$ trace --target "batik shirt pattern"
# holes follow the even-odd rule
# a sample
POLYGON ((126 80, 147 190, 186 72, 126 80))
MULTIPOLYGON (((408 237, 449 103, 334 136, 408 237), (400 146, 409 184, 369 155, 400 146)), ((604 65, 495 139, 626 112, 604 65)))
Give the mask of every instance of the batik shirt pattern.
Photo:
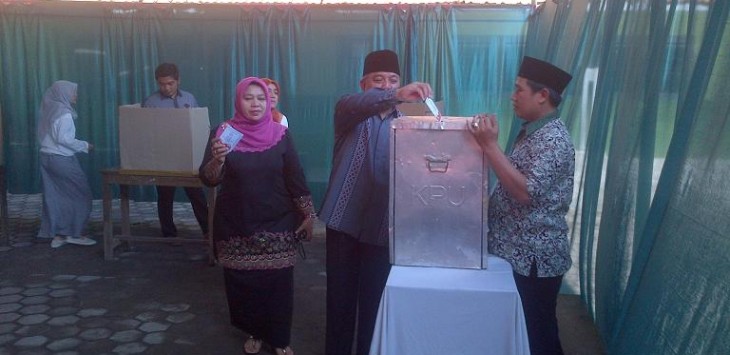
POLYGON ((538 277, 552 277, 562 275, 571 267, 570 247, 566 217, 572 199, 575 164, 575 151, 566 127, 557 117, 545 118, 550 120, 532 133, 529 128, 525 138, 516 143, 509 157, 510 162, 526 177, 528 191, 531 201, 528 205, 521 204, 511 197, 499 182, 490 198, 489 215, 489 246, 490 252, 509 261, 515 272, 528 277, 532 264, 536 265, 538 277))

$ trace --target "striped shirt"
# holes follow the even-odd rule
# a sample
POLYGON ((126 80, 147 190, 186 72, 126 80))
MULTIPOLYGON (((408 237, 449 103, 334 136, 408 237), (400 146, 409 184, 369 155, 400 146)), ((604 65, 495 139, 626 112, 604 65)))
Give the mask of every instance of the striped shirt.
POLYGON ((388 246, 389 182, 389 152, 391 121, 400 115, 396 109, 382 119, 379 113, 393 109, 399 102, 395 97, 395 90, 384 90, 375 88, 361 93, 343 96, 337 103, 334 116, 335 142, 333 158, 333 166, 323 204, 320 210, 319 217, 329 228, 343 232, 364 243, 380 246, 388 246))

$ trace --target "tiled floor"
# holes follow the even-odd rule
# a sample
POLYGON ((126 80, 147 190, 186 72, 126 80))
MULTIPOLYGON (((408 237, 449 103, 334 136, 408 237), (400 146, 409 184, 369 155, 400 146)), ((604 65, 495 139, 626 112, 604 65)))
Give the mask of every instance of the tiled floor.
MULTIPOLYGON (((9 246, 0 247, 0 348, 0 354, 239 354, 243 335, 229 325, 220 268, 208 266, 204 247, 200 244, 175 246, 158 243, 137 244, 116 253, 117 260, 104 262, 101 241, 102 220, 101 201, 94 201, 88 234, 100 242, 96 246, 86 247, 67 244, 57 249, 51 249, 49 240, 36 238, 39 224, 41 200, 39 195, 9 195, 9 246)), ((133 233, 152 236, 159 231, 155 202, 130 202, 130 210, 133 233)), ((175 203, 175 221, 182 238, 201 238, 201 234, 188 203, 175 203)), ((113 219, 119 221, 118 201, 113 202, 113 219)))
MULTIPOLYGON (((92 247, 65 245, 57 249, 50 248, 49 241, 36 238, 40 213, 40 195, 9 195, 10 246, 0 246, 0 354, 201 354, 240 354, 245 335, 229 325, 221 268, 209 266, 203 244, 194 243, 177 246, 161 243, 137 244, 115 253, 115 260, 105 262, 101 242, 102 221, 101 201, 94 201, 88 233, 100 242, 92 247)), ((326 285, 324 261, 325 255, 323 226, 317 225, 313 242, 305 244, 307 259, 299 262, 295 270, 295 307, 292 331, 292 346, 298 355, 316 355, 324 353, 325 299, 326 285)), ((601 354, 601 346, 591 320, 577 296, 560 296, 558 309, 565 354, 601 354)), ((155 202, 130 202, 130 209, 133 234, 154 235, 159 232, 155 202)), ((188 203, 175 203, 175 219, 181 238, 201 238, 201 234, 188 203)), ((118 201, 113 202, 113 220, 119 221, 118 201)), ((263 355, 270 354, 269 349, 264 349, 263 355)))

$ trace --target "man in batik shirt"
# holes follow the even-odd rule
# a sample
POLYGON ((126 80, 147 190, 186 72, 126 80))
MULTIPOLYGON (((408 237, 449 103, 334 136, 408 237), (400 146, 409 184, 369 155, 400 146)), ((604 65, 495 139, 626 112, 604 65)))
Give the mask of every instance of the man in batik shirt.
POLYGON ((522 301, 527 327, 531 354, 562 354, 556 315, 557 298, 563 276, 571 266, 570 248, 566 218, 572 198, 575 154, 569 133, 561 120, 557 108, 562 100, 562 92, 572 78, 569 74, 549 63, 530 57, 524 57, 511 98, 515 114, 524 121, 511 153, 507 157, 501 150, 497 141, 499 131, 495 115, 476 115, 469 127, 479 142, 490 165, 499 180, 490 200, 489 217, 489 244, 490 252, 509 261, 512 266, 516 285, 522 301))

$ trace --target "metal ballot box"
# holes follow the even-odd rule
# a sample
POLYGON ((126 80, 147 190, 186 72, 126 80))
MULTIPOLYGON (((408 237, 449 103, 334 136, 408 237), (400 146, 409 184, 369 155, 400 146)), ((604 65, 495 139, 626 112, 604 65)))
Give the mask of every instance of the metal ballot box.
POLYGON ((466 126, 470 120, 465 117, 445 117, 440 121, 431 116, 410 116, 393 120, 390 145, 390 206, 389 236, 391 264, 409 266, 426 266, 483 269, 487 269, 487 257, 488 169, 482 150, 466 126))

